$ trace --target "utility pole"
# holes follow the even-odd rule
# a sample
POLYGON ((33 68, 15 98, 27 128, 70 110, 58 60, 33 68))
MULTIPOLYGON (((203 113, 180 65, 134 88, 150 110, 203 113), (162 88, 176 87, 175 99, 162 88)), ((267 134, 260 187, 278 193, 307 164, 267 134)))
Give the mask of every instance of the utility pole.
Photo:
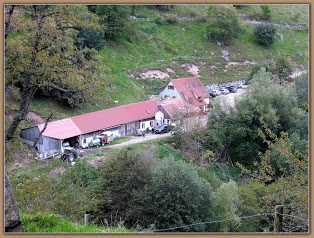
POLYGON ((274 232, 283 232, 283 205, 277 205, 275 206, 275 210, 274 227, 274 232))

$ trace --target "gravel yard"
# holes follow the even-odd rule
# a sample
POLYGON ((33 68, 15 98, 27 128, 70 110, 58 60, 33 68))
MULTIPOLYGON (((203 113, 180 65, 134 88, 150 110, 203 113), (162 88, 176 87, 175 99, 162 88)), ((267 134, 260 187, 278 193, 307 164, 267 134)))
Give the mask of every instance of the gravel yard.
POLYGON ((235 98, 239 98, 240 97, 245 93, 246 89, 238 88, 236 93, 230 93, 226 95, 220 95, 215 98, 217 98, 217 102, 218 102, 223 105, 226 104, 232 106, 230 107, 234 107, 235 103, 235 98))

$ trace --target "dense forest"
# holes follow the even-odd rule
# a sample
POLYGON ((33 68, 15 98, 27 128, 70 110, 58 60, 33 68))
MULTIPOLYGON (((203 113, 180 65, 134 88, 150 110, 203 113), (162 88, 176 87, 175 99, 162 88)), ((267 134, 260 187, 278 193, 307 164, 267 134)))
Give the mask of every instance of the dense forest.
POLYGON ((10 179, 14 197, 26 232, 275 232, 274 219, 281 215, 283 232, 309 233, 309 104, 308 95, 309 81, 307 73, 291 77, 293 73, 308 70, 309 45, 308 30, 309 5, 290 5, 51 5, 5 5, 5 171, 10 179), (19 135, 22 128, 37 125, 28 116, 29 112, 36 112, 44 118, 55 120, 128 103, 146 100, 152 95, 159 93, 169 80, 142 78, 140 74, 150 69, 165 71, 171 67, 170 78, 185 77, 191 75, 181 66, 186 63, 198 65, 200 78, 204 85, 245 79, 248 86, 242 97, 236 99, 234 106, 221 104, 215 98, 211 99, 214 106, 208 114, 206 126, 176 128, 173 136, 118 149, 111 149, 97 154, 86 156, 74 165, 55 159, 35 160, 36 151, 23 143, 19 135), (69 223, 84 224, 84 214, 90 214, 92 226, 90 230, 76 230, 69 223), (99 166, 94 168, 89 161, 107 159, 99 166), (277 205, 283 205, 283 214, 274 211, 277 205), (53 229, 61 223, 61 218, 66 220, 64 227, 53 229), (228 50, 228 57, 220 55, 222 50, 228 50), (53 171, 63 171, 54 176, 53 171), (248 61, 255 64, 243 64, 248 61))

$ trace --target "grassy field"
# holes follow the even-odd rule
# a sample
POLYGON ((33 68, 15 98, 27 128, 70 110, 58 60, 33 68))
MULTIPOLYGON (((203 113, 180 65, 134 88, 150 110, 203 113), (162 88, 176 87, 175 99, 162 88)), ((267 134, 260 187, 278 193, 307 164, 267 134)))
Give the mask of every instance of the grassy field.
POLYGON ((23 213, 22 212, 21 217, 24 229, 24 232, 37 233, 132 233, 136 231, 130 230, 123 227, 107 228, 94 225, 89 225, 85 226, 73 223, 67 219, 65 219, 58 215, 54 214, 41 214, 31 215, 23 213))
MULTIPOLYGON (((171 78, 186 77, 193 76, 181 65, 185 63, 193 64, 198 67, 201 80, 204 84, 246 79, 250 72, 252 65, 227 65, 231 62, 238 62, 253 61, 257 63, 263 63, 280 56, 288 58, 295 68, 308 69, 309 47, 309 40, 308 31, 300 29, 277 28, 277 33, 283 35, 285 40, 280 42, 279 37, 272 47, 265 47, 258 44, 253 36, 254 25, 245 25, 245 33, 238 38, 230 41, 227 47, 218 46, 215 40, 207 40, 204 35, 208 30, 205 22, 178 22, 172 25, 165 21, 160 26, 153 22, 138 22, 133 24, 134 32, 134 38, 131 42, 121 37, 117 42, 107 42, 104 48, 99 53, 108 70, 104 74, 104 79, 112 85, 107 88, 100 88, 98 93, 110 99, 103 102, 89 101, 84 108, 74 109, 66 108, 50 99, 44 98, 34 98, 30 109, 41 114, 46 117, 54 111, 54 120, 129 103, 148 100, 150 95, 159 93, 171 78), (144 79, 140 77, 140 73, 150 70, 161 70, 166 73, 169 68, 174 72, 168 72, 169 78, 164 80, 158 79, 144 79), (224 48, 230 53, 229 61, 223 60, 221 52, 224 48)), ((181 4, 174 7, 171 11, 159 11, 151 7, 137 7, 134 12, 137 17, 146 17, 155 18, 160 15, 165 18, 170 15, 174 15, 178 17, 205 17, 207 13, 207 5, 185 5, 181 4)), ((272 21, 276 23, 285 23, 290 24, 295 23, 308 24, 308 5, 270 5, 272 21)), ((260 5, 245 5, 237 10, 244 18, 261 13, 260 5)), ((6 109, 17 109, 13 102, 6 109)))

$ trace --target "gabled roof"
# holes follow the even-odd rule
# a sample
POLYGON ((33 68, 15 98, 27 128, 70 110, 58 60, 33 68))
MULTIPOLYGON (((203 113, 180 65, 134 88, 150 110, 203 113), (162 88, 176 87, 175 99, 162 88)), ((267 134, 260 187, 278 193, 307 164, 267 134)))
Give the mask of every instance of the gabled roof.
MULTIPOLYGON (((100 130, 129 123, 136 121, 145 120, 150 118, 154 118, 158 108, 157 104, 152 100, 147 101, 124 105, 117 107, 103 110, 81 115, 76 116, 66 119, 56 121, 48 123, 46 129, 43 134, 45 136, 58 139, 64 139, 100 130)), ((45 124, 41 124, 37 126, 41 131, 45 124)))
POLYGON ((194 106, 198 106, 205 105, 206 103, 203 98, 210 98, 210 96, 206 89, 198 77, 194 76, 196 77, 184 78, 179 78, 171 80, 171 81, 177 90, 180 94, 183 100, 187 101, 189 103, 193 104, 194 106))
MULTIPOLYGON (((48 123, 46 128, 43 134, 45 136, 58 139, 65 139, 71 137, 77 136, 81 134, 81 132, 80 130, 71 119, 72 118, 67 118, 69 119, 65 119, 51 122, 48 123)), ((39 124, 38 127, 40 131, 43 129, 45 124, 39 124)))
POLYGON ((166 99, 163 101, 161 103, 159 107, 161 111, 165 114, 165 118, 168 119, 177 119, 175 118, 190 116, 197 113, 199 110, 198 108, 188 103, 182 99, 178 98, 175 98, 171 99, 166 99))
POLYGON ((157 104, 152 100, 147 101, 130 104, 124 105, 117 107, 99 111, 81 115, 75 116, 71 118, 76 125, 81 130, 82 134, 88 133, 99 130, 116 126, 136 121, 148 119, 154 117, 158 109, 157 104))

